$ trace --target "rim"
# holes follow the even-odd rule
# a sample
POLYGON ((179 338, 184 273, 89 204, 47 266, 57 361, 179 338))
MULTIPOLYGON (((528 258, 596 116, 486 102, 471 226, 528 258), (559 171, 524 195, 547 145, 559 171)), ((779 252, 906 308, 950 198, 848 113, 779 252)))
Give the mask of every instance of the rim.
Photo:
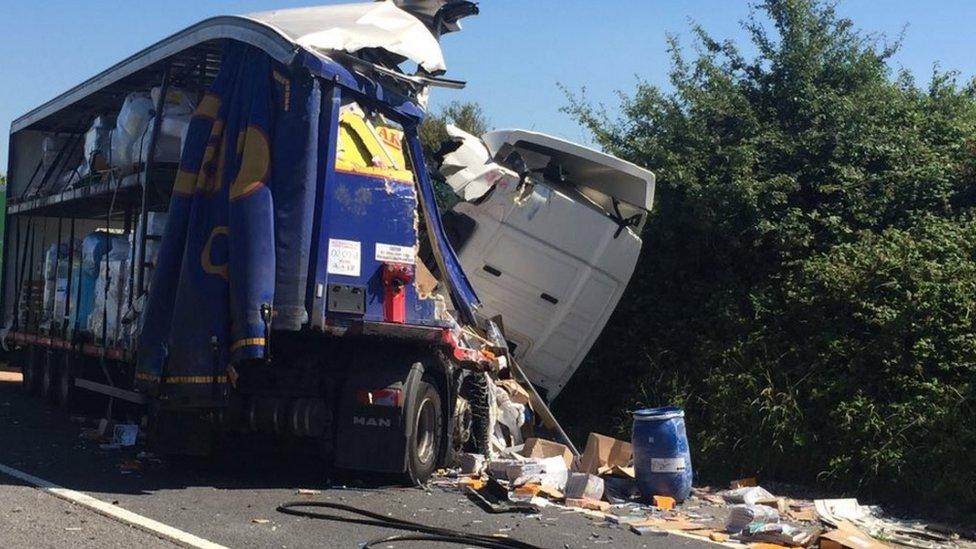
POLYGON ((54 369, 55 357, 49 352, 44 359, 42 382, 42 391, 46 397, 52 393, 54 380, 54 369))
POLYGON ((63 404, 67 401, 68 393, 70 389, 70 377, 68 372, 70 371, 70 365, 68 362, 68 357, 65 357, 65 362, 63 365, 63 370, 59 379, 59 402, 63 404))
POLYGON ((435 412, 433 404, 429 398, 425 398, 421 403, 418 411, 416 428, 417 436, 416 452, 420 462, 426 464, 433 460, 435 449, 435 439, 436 435, 435 430, 436 421, 435 412))
POLYGON ((31 352, 29 351, 25 354, 21 369, 22 373, 23 383, 25 387, 29 388, 33 385, 34 373, 33 357, 31 352))

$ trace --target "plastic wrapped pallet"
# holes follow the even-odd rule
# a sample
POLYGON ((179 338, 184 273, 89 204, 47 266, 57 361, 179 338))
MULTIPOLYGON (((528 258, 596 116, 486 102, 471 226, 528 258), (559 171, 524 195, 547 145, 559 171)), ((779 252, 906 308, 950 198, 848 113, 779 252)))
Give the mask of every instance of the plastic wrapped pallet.
POLYGON ((55 242, 49 245, 44 254, 44 260, 42 270, 43 278, 44 282, 43 287, 43 301, 41 319, 42 325, 48 325, 53 315, 56 287, 56 268, 58 257, 58 246, 55 242))
MULTIPOLYGON (((126 168, 140 161, 146 161, 148 157, 149 142, 153 126, 153 113, 160 94, 160 88, 155 87, 149 93, 141 92, 132 93, 127 96, 117 117, 115 129, 112 133, 111 144, 111 166, 126 168)), ((167 93, 163 111, 163 119, 157 145, 156 160, 164 162, 178 162, 182 149, 182 142, 195 106, 195 101, 187 92, 178 88, 170 88, 167 93)))
MULTIPOLYGON (((104 335, 109 344, 114 344, 120 337, 119 325, 127 300, 124 292, 128 275, 129 249, 125 237, 111 237, 112 246, 96 265, 99 273, 94 286, 94 294, 93 305, 88 320, 88 329, 99 342, 104 335)), ((83 270, 86 263, 83 259, 83 270)))
POLYGON ((61 257, 56 270, 54 303, 53 308, 53 326, 58 327, 63 326, 67 315, 75 315, 77 290, 80 281, 81 251, 80 242, 75 241, 73 251, 68 243, 62 246, 61 257), (70 277, 70 283, 71 295, 68 294, 70 277))
POLYGON ((115 121, 113 117, 102 115, 96 117, 85 135, 84 142, 84 156, 81 164, 77 170, 78 177, 82 178, 92 173, 104 170, 108 168, 112 144, 112 131, 115 125, 115 121))
MULTIPOLYGON (((166 104, 160 132, 156 147, 155 160, 161 162, 179 162, 182 151, 182 144, 195 108, 195 102, 186 91, 178 88, 170 88, 167 93, 166 104)), ((137 158, 144 163, 148 160, 148 152, 149 140, 147 139, 139 143, 137 158)), ((158 100, 160 88, 152 88, 151 96, 154 106, 158 100)), ((150 119, 147 128, 147 136, 153 132, 154 120, 150 119)))
POLYGON ((117 116, 117 122, 111 137, 111 155, 110 162, 113 167, 126 168, 136 163, 132 153, 133 147, 146 133, 153 109, 153 104, 149 93, 141 92, 133 92, 126 97, 117 116))
POLYGON ((95 288, 105 254, 112 250, 128 250, 128 242, 124 236, 116 235, 103 231, 95 231, 86 236, 82 242, 80 255, 81 259, 80 278, 78 288, 72 292, 77 294, 77 304, 73 305, 73 324, 81 329, 87 329, 95 298, 95 288))
POLYGON ((113 345, 118 341, 121 334, 119 328, 126 300, 123 291, 127 274, 128 260, 111 260, 107 262, 102 262, 99 276, 96 282, 94 304, 89 319, 89 330, 98 342, 104 337, 108 345, 113 345), (106 281, 109 286, 106 293, 106 281))
MULTIPOLYGON (((53 243, 45 251, 42 271, 43 277, 43 304, 41 321, 43 326, 49 328, 60 324, 64 317, 67 294, 67 284, 69 268, 69 258, 71 247, 69 243, 65 242, 60 245, 53 243)), ((80 253, 80 248, 76 242, 74 252, 75 267, 72 271, 77 270, 80 253)), ((77 277, 77 273, 73 273, 73 277, 77 277)))
POLYGON ((35 184, 40 186, 35 188, 31 195, 47 195, 59 192, 64 188, 69 181, 74 171, 68 166, 77 166, 80 161, 81 152, 80 147, 73 150, 71 144, 66 136, 52 134, 44 136, 41 146, 41 168, 35 184), (47 179, 43 180, 46 175, 47 179))

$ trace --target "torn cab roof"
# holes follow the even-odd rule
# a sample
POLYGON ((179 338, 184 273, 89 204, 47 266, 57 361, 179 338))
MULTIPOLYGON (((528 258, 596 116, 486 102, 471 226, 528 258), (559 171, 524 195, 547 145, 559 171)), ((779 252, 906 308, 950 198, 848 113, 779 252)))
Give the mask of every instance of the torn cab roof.
POLYGON ((493 157, 500 161, 499 154, 506 146, 554 161, 566 175, 567 181, 578 187, 589 188, 612 198, 649 212, 652 208, 655 186, 655 175, 650 171, 618 158, 587 147, 545 134, 519 129, 508 129, 489 132, 482 137, 493 157))
POLYGON ((430 73, 446 71, 446 64, 437 38, 421 20, 389 1, 360 3, 328 5, 268 11, 248 14, 244 16, 276 30, 296 44, 308 49, 326 52, 331 51, 357 52, 364 49, 379 48, 415 62, 430 73))

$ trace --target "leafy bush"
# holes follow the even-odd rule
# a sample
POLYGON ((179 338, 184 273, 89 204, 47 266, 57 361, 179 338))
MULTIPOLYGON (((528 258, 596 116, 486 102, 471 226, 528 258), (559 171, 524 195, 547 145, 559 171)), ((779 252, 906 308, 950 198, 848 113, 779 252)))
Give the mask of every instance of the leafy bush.
POLYGON ((920 88, 906 72, 892 76, 887 62, 898 47, 864 35, 827 5, 813 0, 765 0, 745 24, 757 55, 748 59, 734 43, 718 41, 696 27, 697 57, 689 62, 672 38, 671 92, 641 81, 631 95, 623 95, 618 117, 576 95, 567 110, 587 126, 606 151, 653 169, 658 175, 657 204, 644 232, 644 252, 628 291, 587 361, 556 403, 558 411, 581 434, 616 420, 621 434, 630 429, 625 411, 639 405, 678 401, 686 406, 698 468, 707 478, 757 472, 768 478, 827 482, 877 494, 906 490, 976 508, 976 461, 965 445, 976 442, 973 387, 976 365, 973 320, 976 309, 976 251, 970 210, 974 204, 976 86, 958 84, 953 73, 935 72, 927 89, 920 88))

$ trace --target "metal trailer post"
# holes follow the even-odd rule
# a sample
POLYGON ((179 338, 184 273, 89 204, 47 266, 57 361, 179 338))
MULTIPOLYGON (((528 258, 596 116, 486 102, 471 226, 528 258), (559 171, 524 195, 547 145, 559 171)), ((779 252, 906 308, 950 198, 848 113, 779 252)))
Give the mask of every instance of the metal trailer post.
MULTIPOLYGON (((138 295, 142 295, 145 289, 145 247, 148 222, 148 195, 149 177, 154 165, 156 148, 161 130, 162 121, 170 80, 171 65, 167 63, 164 68, 159 97, 155 106, 155 111, 153 119, 153 130, 150 137, 148 156, 144 166, 142 181, 143 185, 141 201, 141 223, 139 223, 139 262, 137 274, 138 295)), ((131 259, 135 261, 135 256, 131 259)))
POLYGON ((319 145, 318 167, 313 220, 311 246, 309 257, 310 263, 306 294, 306 309, 310 311, 309 326, 320 329, 324 328, 327 298, 326 292, 328 243, 328 218, 325 214, 325 206, 324 199, 326 190, 333 186, 336 178, 335 168, 338 138, 339 113, 341 106, 341 90, 336 82, 329 82, 322 80, 322 85, 319 139, 325 136, 326 147, 319 145), (323 88, 331 86, 327 91, 323 88))
MULTIPOLYGON (((135 285, 135 277, 136 239, 136 230, 132 230, 129 234, 129 227, 131 223, 132 212, 133 208, 129 206, 126 213, 126 231, 129 235, 131 240, 130 247, 130 255, 131 259, 129 263, 129 294, 127 299, 130 309, 134 302, 134 294, 136 290, 135 285)), ((138 220, 135 227, 138 228, 138 220)))
POLYGON ((61 335, 67 340, 70 315, 71 311, 71 299, 72 287, 73 269, 75 246, 75 220, 72 216, 70 226, 68 260, 68 275, 65 296, 65 305, 64 316, 61 325, 61 335))
MULTIPOLYGON (((12 326, 14 330, 19 329, 18 315, 19 311, 18 297, 20 292, 19 287, 21 268, 20 264, 21 246, 20 238, 21 234, 21 224, 19 216, 10 217, 4 212, 7 220, 13 220, 15 223, 15 233, 14 237, 15 249, 14 248, 13 283, 15 283, 12 326)), ((3 302, 5 302, 6 296, 6 285, 11 282, 4 276, 3 283, 4 287, 3 294, 3 302)), ((8 246, 5 246, 4 255, 4 265, 7 265, 7 250, 8 246)))
POLYGON ((60 250, 62 242, 63 218, 59 216, 57 226, 57 235, 55 255, 54 274, 54 300, 52 303, 51 322, 48 328, 48 335, 55 335, 52 333, 55 325, 54 311, 56 307, 57 285, 57 280, 60 267, 60 250))
MULTIPOLYGON (((29 259, 27 267, 27 299, 28 315, 33 314, 30 308, 33 296, 33 284, 34 266, 36 242, 37 227, 35 227, 31 233, 30 240, 31 238, 29 259)), ((28 318, 28 325, 30 325, 33 318, 28 318)))

